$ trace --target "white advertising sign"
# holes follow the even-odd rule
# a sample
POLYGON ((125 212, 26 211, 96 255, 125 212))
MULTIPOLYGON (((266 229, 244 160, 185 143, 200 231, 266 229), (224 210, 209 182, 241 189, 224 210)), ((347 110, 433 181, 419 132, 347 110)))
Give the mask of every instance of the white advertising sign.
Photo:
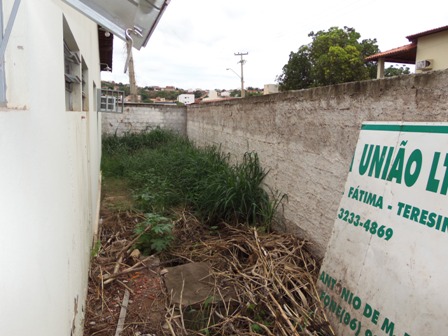
POLYGON ((358 335, 367 336, 432 336, 448 334, 448 265, 445 261, 448 251, 448 123, 364 123, 362 127, 331 237, 318 280, 319 295, 335 332, 340 336, 358 335))

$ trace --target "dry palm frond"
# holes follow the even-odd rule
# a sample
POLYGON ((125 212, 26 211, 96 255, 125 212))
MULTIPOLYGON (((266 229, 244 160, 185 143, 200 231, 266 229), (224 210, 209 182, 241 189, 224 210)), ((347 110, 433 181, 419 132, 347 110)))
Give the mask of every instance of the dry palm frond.
POLYGON ((176 226, 178 242, 171 252, 172 256, 191 262, 209 262, 212 266, 212 274, 216 280, 215 297, 230 288, 236 293, 230 300, 221 294, 222 304, 203 304, 199 309, 206 315, 205 322, 193 330, 187 330, 183 326, 189 323, 179 323, 178 318, 183 317, 182 314, 177 315, 177 319, 170 318, 167 322, 175 320, 179 334, 198 335, 210 334, 215 335, 282 335, 286 336, 297 335, 334 335, 320 303, 315 286, 318 274, 318 266, 315 260, 307 251, 307 243, 292 235, 273 233, 261 233, 257 229, 244 226, 230 226, 224 223, 217 229, 211 230, 206 228, 193 217, 183 214, 184 220, 176 226))

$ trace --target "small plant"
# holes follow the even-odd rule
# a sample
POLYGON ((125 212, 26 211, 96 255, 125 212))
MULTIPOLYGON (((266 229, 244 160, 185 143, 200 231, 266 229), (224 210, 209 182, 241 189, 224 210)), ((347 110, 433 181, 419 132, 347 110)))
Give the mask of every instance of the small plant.
POLYGON ((253 323, 250 326, 251 331, 257 334, 259 334, 264 335, 265 333, 266 328, 270 329, 269 328, 272 324, 272 323, 269 319, 269 313, 266 312, 264 307, 263 306, 259 306, 252 303, 247 305, 247 312, 249 316, 253 319, 253 323))
POLYGON ((97 256, 98 255, 101 248, 101 241, 99 240, 97 240, 91 250, 91 257, 93 258, 97 256))
POLYGON ((140 236, 137 241, 136 248, 140 249, 143 254, 159 253, 167 249, 174 238, 172 231, 174 225, 170 219, 156 214, 149 213, 145 214, 146 220, 136 225, 135 233, 140 236))
POLYGON ((252 332, 259 334, 259 333, 263 332, 263 328, 258 324, 256 323, 252 323, 250 327, 252 332))

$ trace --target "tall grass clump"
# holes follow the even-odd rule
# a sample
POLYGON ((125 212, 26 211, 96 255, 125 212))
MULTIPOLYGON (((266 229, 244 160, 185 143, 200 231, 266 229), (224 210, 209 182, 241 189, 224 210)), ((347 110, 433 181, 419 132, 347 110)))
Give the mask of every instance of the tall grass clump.
POLYGON ((197 196, 196 206, 199 211, 206 220, 213 221, 219 220, 245 222, 252 225, 270 225, 273 219, 274 214, 278 206, 279 198, 275 197, 271 201, 270 196, 264 187, 264 180, 268 172, 261 167, 258 155, 254 152, 244 153, 242 162, 233 165, 229 165, 227 160, 224 161, 224 165, 219 169, 213 170, 198 182, 200 190, 197 196))
POLYGON ((245 153, 240 163, 231 164, 229 156, 216 147, 197 148, 187 139, 166 130, 157 129, 148 133, 128 135, 120 138, 115 136, 106 136, 103 141, 103 156, 102 167, 104 175, 125 178, 136 196, 136 204, 142 211, 169 215, 171 209, 181 206, 189 207, 193 211, 206 223, 213 224, 220 220, 231 222, 242 222, 269 227, 273 219, 274 214, 282 199, 281 197, 271 197, 264 187, 264 180, 268 172, 261 167, 258 155, 254 152, 245 153))
POLYGON ((110 135, 104 135, 102 141, 102 161, 101 165, 104 176, 125 177, 125 173, 134 168, 128 164, 128 159, 135 157, 139 151, 158 148, 171 142, 177 138, 177 137, 174 133, 165 131, 159 128, 157 128, 151 131, 137 134, 129 133, 122 135, 124 136, 110 135))

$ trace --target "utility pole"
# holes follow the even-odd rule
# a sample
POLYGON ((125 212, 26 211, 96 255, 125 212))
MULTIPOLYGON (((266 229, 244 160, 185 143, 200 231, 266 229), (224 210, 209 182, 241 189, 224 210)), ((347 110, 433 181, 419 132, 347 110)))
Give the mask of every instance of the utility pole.
POLYGON ((127 59, 125 65, 124 72, 126 73, 129 66, 130 95, 131 97, 131 102, 138 102, 138 97, 137 99, 138 91, 135 78, 135 73, 134 62, 132 53, 133 45, 133 41, 131 33, 136 35, 142 37, 142 31, 136 27, 133 29, 126 29, 126 37, 127 59))
POLYGON ((244 98, 245 96, 244 83, 243 66, 246 61, 246 60, 243 59, 243 56, 248 55, 248 52, 244 53, 240 52, 238 53, 234 53, 235 56, 240 56, 241 58, 239 62, 237 62, 241 64, 241 77, 240 75, 241 83, 241 97, 244 98))
POLYGON ((130 51, 130 56, 128 65, 129 67, 129 72, 130 90, 131 102, 138 102, 138 97, 137 99, 138 93, 137 86, 135 76, 135 71, 133 57, 132 52, 132 48, 130 51))

